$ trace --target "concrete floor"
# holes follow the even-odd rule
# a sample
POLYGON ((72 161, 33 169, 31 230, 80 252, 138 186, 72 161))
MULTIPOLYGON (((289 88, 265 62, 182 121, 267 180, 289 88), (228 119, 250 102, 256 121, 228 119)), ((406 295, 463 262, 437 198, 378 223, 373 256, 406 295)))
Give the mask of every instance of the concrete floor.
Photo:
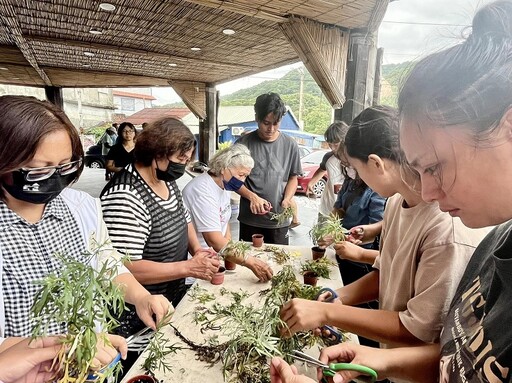
MULTIPOLYGON (((310 199, 298 193, 295 198, 298 208, 301 225, 293 229, 289 230, 290 241, 290 245, 301 246, 311 246, 311 240, 308 233, 316 221, 319 199, 310 199)), ((106 182, 104 179, 104 169, 95 169, 85 168, 78 182, 71 187, 87 192, 94 197, 98 197, 106 182)), ((238 222, 235 215, 231 221, 232 238, 238 239, 238 222)), ((178 180, 178 186, 182 189, 192 178, 190 175, 186 174, 178 180)))

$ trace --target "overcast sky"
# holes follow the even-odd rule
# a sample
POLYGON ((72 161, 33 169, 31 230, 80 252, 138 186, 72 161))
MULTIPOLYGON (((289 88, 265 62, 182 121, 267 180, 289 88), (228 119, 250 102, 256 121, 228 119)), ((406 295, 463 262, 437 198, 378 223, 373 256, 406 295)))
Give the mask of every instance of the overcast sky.
MULTIPOLYGON (((387 12, 379 30, 378 46, 384 48, 383 64, 388 64, 414 60, 434 51, 455 44, 467 30, 477 9, 484 4, 492 2, 492 0, 396 0, 389 4, 387 12)), ((289 71, 302 64, 298 63, 223 84, 218 86, 221 96, 243 88, 250 87, 265 80, 280 78, 289 71)), ((163 104, 178 101, 178 97, 171 88, 153 88, 153 95, 158 99, 154 104, 163 104)))

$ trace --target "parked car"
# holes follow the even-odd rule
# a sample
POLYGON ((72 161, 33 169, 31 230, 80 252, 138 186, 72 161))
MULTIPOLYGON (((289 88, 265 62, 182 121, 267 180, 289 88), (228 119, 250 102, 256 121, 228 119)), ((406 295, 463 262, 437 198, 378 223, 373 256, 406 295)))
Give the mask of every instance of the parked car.
MULTIPOLYGON (((298 193, 305 194, 307 190, 307 186, 310 181, 321 163, 324 156, 329 151, 325 150, 315 150, 305 156, 301 159, 301 163, 303 172, 298 178, 298 184, 296 192, 298 193)), ((313 192, 316 197, 320 197, 322 194, 327 184, 327 174, 313 186, 313 192)))
POLYGON ((300 153, 300 158, 302 158, 308 154, 312 152, 312 148, 302 145, 298 145, 300 153))
POLYGON ((86 151, 85 154, 85 166, 87 166, 91 168, 105 168, 106 165, 104 157, 102 155, 102 145, 100 144, 90 146, 86 151))

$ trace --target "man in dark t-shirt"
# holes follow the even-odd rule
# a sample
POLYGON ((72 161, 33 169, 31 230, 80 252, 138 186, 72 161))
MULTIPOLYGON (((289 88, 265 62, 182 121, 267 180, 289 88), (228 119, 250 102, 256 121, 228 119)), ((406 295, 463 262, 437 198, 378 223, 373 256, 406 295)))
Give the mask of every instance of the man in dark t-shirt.
POLYGON ((239 192, 241 196, 239 216, 240 226, 240 240, 251 241, 252 234, 263 234, 265 243, 288 244, 288 228, 290 224, 289 220, 281 223, 271 219, 273 214, 281 213, 284 209, 292 206, 292 200, 297 187, 297 176, 302 172, 300 160, 300 154, 298 146, 294 140, 279 131, 281 120, 286 111, 284 103, 276 93, 268 93, 258 96, 254 108, 258 129, 241 137, 237 142, 248 147, 256 164, 239 192))

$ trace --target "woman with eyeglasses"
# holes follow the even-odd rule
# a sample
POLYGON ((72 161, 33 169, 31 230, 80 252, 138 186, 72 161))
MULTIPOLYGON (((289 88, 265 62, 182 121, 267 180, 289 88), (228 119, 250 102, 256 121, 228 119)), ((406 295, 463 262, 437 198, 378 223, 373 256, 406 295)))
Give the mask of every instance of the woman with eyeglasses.
POLYGON ((134 125, 129 122, 124 122, 120 124, 118 131, 118 136, 116 144, 111 147, 106 157, 107 161, 106 168, 108 171, 116 173, 121 171, 126 166, 134 161, 134 151, 137 132, 134 125))
MULTIPOLYGON (((101 199, 104 216, 113 246, 131 259, 125 265, 143 285, 153 294, 163 294, 176 306, 186 293, 185 278, 189 277, 210 280, 219 267, 219 261, 212 249, 204 249, 199 242, 188 210, 184 206, 181 193, 176 182, 184 174, 186 165, 194 155, 196 143, 194 135, 190 131, 181 121, 174 118, 166 118, 150 123, 138 137, 134 149, 135 161, 113 177, 101 192, 101 199), (187 259, 188 253, 192 255, 191 259, 187 259)), ((130 310, 123 314, 118 332, 125 336, 133 334, 145 326, 130 310)), ((124 365, 126 371, 129 364, 135 361, 136 355, 132 354, 124 365)))
MULTIPOLYGON (((54 254, 59 253, 87 262, 87 251, 95 252, 96 243, 105 244, 109 241, 99 202, 85 193, 68 188, 79 176, 83 168, 83 150, 78 133, 64 113, 55 105, 31 97, 15 96, 1 96, 0 101, 0 189, 0 302, 0 353, 32 333, 31 309, 38 286, 32 282, 45 278, 51 273, 58 273, 62 266, 61 261, 54 254)), ((139 317, 150 327, 156 328, 152 315, 159 321, 171 307, 165 297, 150 295, 125 267, 115 270, 114 282, 124 286, 126 301, 135 305, 139 317)), ((66 332, 66 323, 48 323, 48 334, 62 334, 66 332)), ((111 343, 125 354, 126 346, 124 339, 110 335, 111 343)), ((100 354, 99 365, 107 365, 111 360, 108 356, 118 354, 112 351, 100 354)), ((119 257, 118 253, 106 245, 102 250, 107 257, 119 257)), ((103 350, 111 350, 112 346, 104 346, 103 350)))
MULTIPOLYGON (((240 144, 236 144, 217 152, 211 159, 208 171, 196 177, 187 184, 183 191, 184 201, 190 212, 200 242, 203 247, 211 247, 218 252, 231 240, 231 235, 229 221, 231 217, 231 193, 239 190, 254 166, 254 161, 251 156, 248 148, 240 144)), ((245 259, 234 257, 228 257, 227 260, 248 267, 260 281, 267 282, 272 276, 272 270, 269 265, 255 257, 249 256, 245 259)))

